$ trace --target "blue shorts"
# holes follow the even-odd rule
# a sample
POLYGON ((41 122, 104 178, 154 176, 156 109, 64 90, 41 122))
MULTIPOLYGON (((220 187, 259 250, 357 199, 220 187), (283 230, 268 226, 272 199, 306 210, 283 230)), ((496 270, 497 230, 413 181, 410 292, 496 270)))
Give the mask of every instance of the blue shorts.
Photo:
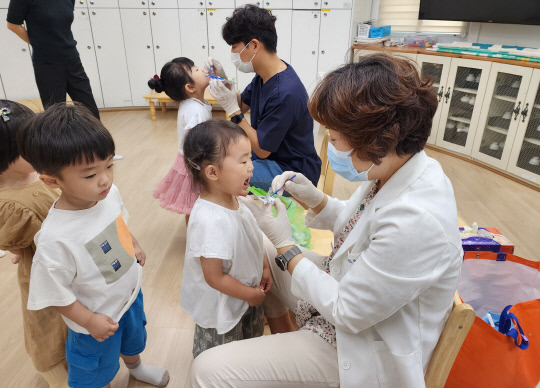
POLYGON ((68 383, 70 387, 79 388, 102 388, 113 380, 119 369, 119 360, 120 354, 131 356, 141 353, 145 348, 147 335, 145 327, 146 321, 143 305, 143 296, 140 290, 137 297, 132 305, 119 321, 119 326, 114 335, 102 342, 98 342, 90 335, 78 333, 69 329, 66 344, 66 358, 68 365, 68 383))
POLYGON ((261 189, 267 191, 271 186, 273 180, 276 176, 280 175, 284 172, 279 165, 275 161, 266 159, 257 159, 253 160, 253 164, 254 168, 253 172, 253 176, 250 180, 250 185, 261 189))

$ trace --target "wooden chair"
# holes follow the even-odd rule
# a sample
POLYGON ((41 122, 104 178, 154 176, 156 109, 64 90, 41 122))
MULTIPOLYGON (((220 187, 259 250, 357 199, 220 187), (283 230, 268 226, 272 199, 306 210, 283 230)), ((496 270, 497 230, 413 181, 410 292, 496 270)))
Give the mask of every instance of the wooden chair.
POLYGON ((328 159, 327 152, 328 144, 330 136, 328 129, 326 128, 321 148, 319 155, 321 159, 321 173, 318 186, 326 194, 330 196, 332 195, 334 182, 335 174, 331 167, 328 159))
POLYGON ((475 313, 472 307, 468 304, 462 302, 460 297, 456 290, 453 304, 453 308, 443 330, 429 362, 425 377, 426 388, 443 388, 445 384, 453 364, 462 345, 475 319, 475 313))

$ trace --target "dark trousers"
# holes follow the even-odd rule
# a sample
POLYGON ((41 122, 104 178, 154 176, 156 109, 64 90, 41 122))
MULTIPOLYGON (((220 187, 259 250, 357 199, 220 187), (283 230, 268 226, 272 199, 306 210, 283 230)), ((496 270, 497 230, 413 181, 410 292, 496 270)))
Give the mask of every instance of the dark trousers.
POLYGON ((79 57, 61 63, 33 63, 36 82, 43 105, 45 109, 56 103, 62 102, 66 102, 66 93, 70 96, 72 100, 80 103, 87 107, 99 120, 100 117, 99 112, 93 96, 89 80, 85 72, 79 57))

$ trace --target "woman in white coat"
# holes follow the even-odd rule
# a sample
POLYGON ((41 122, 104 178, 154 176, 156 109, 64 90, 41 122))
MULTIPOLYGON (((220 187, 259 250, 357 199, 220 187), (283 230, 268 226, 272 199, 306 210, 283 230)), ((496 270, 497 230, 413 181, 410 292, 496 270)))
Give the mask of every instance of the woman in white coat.
POLYGON ((227 344, 203 353, 194 361, 191 373, 192 387, 403 387, 419 388, 424 386, 424 372, 451 309, 462 257, 456 207, 452 186, 438 162, 428 157, 423 149, 430 132, 437 101, 430 84, 421 81, 414 65, 407 60, 376 54, 337 69, 324 78, 310 99, 309 108, 313 118, 330 129, 329 160, 335 171, 350 181, 365 181, 347 202, 327 197, 300 174, 286 172, 274 179, 273 190, 283 186, 293 197, 309 206, 306 222, 309 227, 333 230, 335 247, 329 257, 321 259, 305 251, 300 251, 294 244, 284 206, 277 200, 278 217, 272 217, 270 206, 260 209, 248 201, 260 226, 277 250, 276 263, 273 267, 274 293, 285 305, 294 311, 301 330, 227 344))

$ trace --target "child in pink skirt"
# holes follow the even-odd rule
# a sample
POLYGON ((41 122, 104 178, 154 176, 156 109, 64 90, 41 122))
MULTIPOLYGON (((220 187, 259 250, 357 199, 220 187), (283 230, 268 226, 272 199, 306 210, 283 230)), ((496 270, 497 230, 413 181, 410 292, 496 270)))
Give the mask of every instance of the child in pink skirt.
POLYGON ((183 155, 183 141, 187 130, 202 122, 212 119, 211 106, 204 98, 204 93, 209 84, 210 78, 206 77, 207 72, 196 66, 192 60, 181 56, 165 64, 161 71, 161 77, 155 75, 148 83, 150 88, 155 89, 158 93, 164 91, 172 99, 180 102, 178 113, 177 129, 178 141, 178 154, 173 165, 165 177, 159 182, 154 191, 154 197, 159 198, 161 207, 186 215, 186 225, 192 208, 201 191, 199 187, 194 186, 185 165, 183 155))

